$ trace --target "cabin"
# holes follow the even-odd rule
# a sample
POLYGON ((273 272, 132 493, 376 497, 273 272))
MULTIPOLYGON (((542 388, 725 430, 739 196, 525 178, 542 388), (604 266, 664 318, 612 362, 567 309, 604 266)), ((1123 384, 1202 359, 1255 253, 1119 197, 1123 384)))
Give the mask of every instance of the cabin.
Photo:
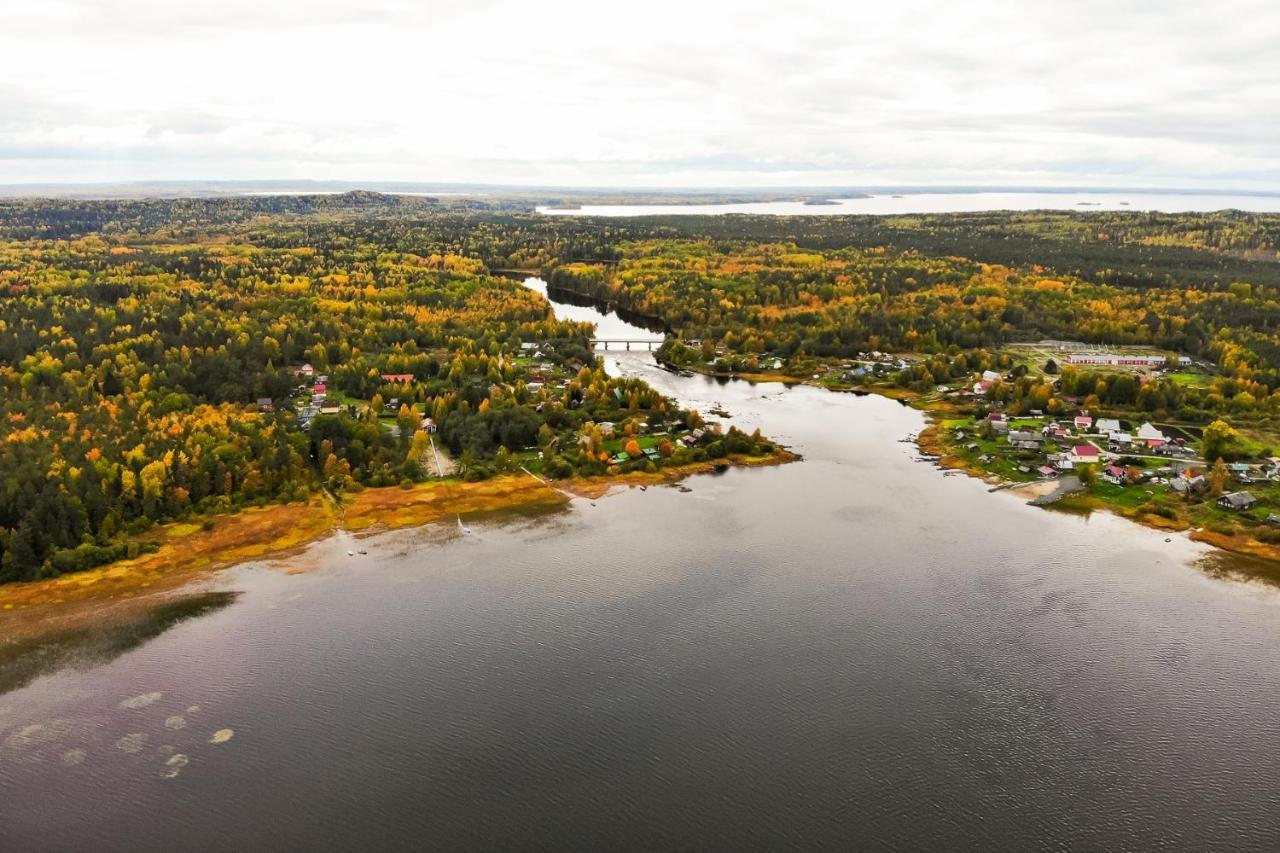
POLYGON ((1116 485, 1124 485, 1127 480, 1127 472, 1119 466, 1115 465, 1108 465, 1101 475, 1103 479, 1116 485))
POLYGON ((1090 464, 1097 463, 1100 458, 1100 452, 1098 448, 1090 444, 1081 444, 1073 447, 1070 452, 1070 457, 1073 464, 1090 464))
POLYGON ((1037 472, 1041 477, 1046 479, 1055 477, 1059 473, 1056 469, 1047 465, 1038 467, 1037 472))
POLYGON ((437 425, 434 419, 430 417, 425 417, 422 421, 422 429, 428 433, 435 433, 437 430, 437 425))
POLYGON ((1216 503, 1219 507, 1230 511, 1239 512, 1251 509, 1258 503, 1257 498, 1247 491, 1238 491, 1223 495, 1217 499, 1216 503))
POLYGON ((274 404, 272 399, 268 397, 258 398, 257 397, 256 404, 259 411, 265 413, 269 413, 274 411, 274 404))

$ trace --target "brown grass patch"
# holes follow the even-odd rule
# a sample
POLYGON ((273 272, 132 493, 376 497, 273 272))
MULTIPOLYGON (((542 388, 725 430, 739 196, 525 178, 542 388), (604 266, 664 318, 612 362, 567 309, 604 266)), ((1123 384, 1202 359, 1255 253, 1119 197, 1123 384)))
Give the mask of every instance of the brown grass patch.
POLYGON ((1209 544, 1224 550, 1274 561, 1280 561, 1280 546, 1261 542, 1253 538, 1246 532, 1231 534, 1224 534, 1202 528, 1189 533, 1192 540, 1209 544))
MULTIPOLYGON (((417 526, 457 515, 473 515, 519 509, 537 511, 558 509, 568 503, 570 494, 597 499, 614 487, 663 484, 715 469, 721 463, 709 462, 605 477, 583 478, 547 484, 525 474, 508 475, 472 483, 437 481, 408 488, 392 487, 366 490, 347 496, 343 508, 317 495, 308 502, 249 509, 235 514, 215 517, 211 531, 187 521, 160 526, 142 538, 159 546, 156 552, 56 578, 0 586, 0 635, 12 635, 24 611, 30 611, 30 618, 42 620, 96 611, 100 606, 148 597, 180 586, 198 575, 254 559, 286 556, 342 526, 356 532, 417 526)), ((760 457, 735 457, 724 462, 739 468, 781 464, 799 459, 797 455, 781 449, 777 454, 760 457)), ((306 571, 310 565, 290 565, 288 571, 306 571)))

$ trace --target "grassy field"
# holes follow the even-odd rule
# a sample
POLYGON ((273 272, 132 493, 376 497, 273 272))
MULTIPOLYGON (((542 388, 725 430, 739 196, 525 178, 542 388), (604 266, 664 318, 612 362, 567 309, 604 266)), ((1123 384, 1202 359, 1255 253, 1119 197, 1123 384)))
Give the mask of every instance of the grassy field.
POLYGON ((1181 386, 1188 387, 1205 388, 1209 386, 1213 378, 1211 375, 1199 372, 1183 371, 1165 373, 1167 378, 1176 384, 1181 386))

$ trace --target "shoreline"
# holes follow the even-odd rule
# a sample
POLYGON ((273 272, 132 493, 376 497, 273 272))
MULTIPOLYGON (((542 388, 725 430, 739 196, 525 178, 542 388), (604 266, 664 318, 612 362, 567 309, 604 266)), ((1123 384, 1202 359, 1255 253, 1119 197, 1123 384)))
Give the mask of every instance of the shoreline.
POLYGON ((1047 488, 1041 487, 1042 481, 1013 481, 983 469, 949 452, 950 448, 941 440, 941 421, 955 409, 951 404, 908 389, 881 385, 867 385, 833 388, 812 379, 772 373, 725 373, 707 369, 703 366, 678 366, 659 360, 664 368, 712 377, 809 386, 834 393, 875 394, 915 408, 923 413, 927 422, 914 441, 921 455, 929 457, 944 471, 956 471, 984 482, 998 490, 1008 491, 1043 509, 1084 514, 1096 511, 1104 511, 1153 530, 1184 533, 1193 541, 1208 544, 1224 554, 1264 561, 1275 566, 1277 574, 1267 580, 1280 586, 1280 545, 1260 542, 1240 533, 1227 534, 1192 525, 1184 520, 1137 512, 1111 504, 1084 489, 1062 489, 1056 477, 1047 488), (1049 501, 1042 492, 1059 492, 1049 501))
MULTIPOLYGON (((1110 503, 1084 489, 1064 491, 1052 501, 1036 500, 1045 497, 1040 490, 1059 491, 1061 477, 1052 480, 1012 481, 982 469, 950 453, 950 448, 941 440, 941 422, 952 409, 949 405, 937 401, 929 402, 916 394, 911 404, 924 413, 929 424, 917 435, 916 444, 922 454, 933 457, 939 468, 957 471, 1026 498, 1027 502, 1044 509, 1088 515, 1094 511, 1103 511, 1153 530, 1184 533, 1193 541, 1210 545, 1224 553, 1266 561, 1280 570, 1280 546, 1257 541, 1240 533, 1226 534, 1195 526, 1181 518, 1174 519, 1130 509, 1110 503)), ((1280 581, 1273 578, 1267 582, 1280 585, 1280 581)))
MULTIPOLYGON (((527 473, 507 474, 476 482, 437 481, 402 487, 371 488, 346 495, 341 506, 319 493, 304 502, 256 507, 214 517, 212 529, 205 529, 200 522, 171 522, 145 534, 143 540, 158 545, 154 552, 54 578, 0 585, 0 626, 6 643, 73 626, 109 610, 141 605, 238 565, 255 560, 282 560, 300 554, 307 546, 342 531, 358 539, 384 531, 429 525, 453 515, 483 515, 507 511, 553 511, 568 506, 574 498, 602 499, 616 489, 676 484, 692 476, 737 468, 769 467, 799 461, 802 457, 780 446, 774 454, 758 457, 739 456, 644 471, 546 482, 527 473)), ((285 570, 304 573, 305 566, 285 570)))

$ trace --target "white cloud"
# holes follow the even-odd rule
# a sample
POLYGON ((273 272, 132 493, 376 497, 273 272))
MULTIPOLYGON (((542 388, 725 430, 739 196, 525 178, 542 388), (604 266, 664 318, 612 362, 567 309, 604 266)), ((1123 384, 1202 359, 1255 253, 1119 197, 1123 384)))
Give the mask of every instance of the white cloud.
POLYGON ((0 39, 6 70, 0 89, 0 182, 148 179, 289 178, 663 185, 984 183, 1201 186, 1280 189, 1280 63, 1274 60, 1280 9, 1266 2, 1035 2, 904 0, 887 4, 654 1, 642 5, 575 2, 447 2, 248 0, 193 3, 152 0, 58 0, 7 11, 0 39))

